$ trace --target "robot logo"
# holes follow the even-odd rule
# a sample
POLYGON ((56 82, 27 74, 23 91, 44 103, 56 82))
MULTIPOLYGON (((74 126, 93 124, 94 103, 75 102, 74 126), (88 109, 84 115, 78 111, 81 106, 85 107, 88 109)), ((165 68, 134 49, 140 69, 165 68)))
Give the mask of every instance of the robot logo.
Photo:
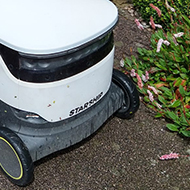
POLYGON ((94 104, 102 97, 103 93, 102 91, 101 93, 96 96, 96 97, 91 99, 87 102, 80 106, 71 110, 69 114, 70 117, 81 112, 82 111, 90 107, 94 104))

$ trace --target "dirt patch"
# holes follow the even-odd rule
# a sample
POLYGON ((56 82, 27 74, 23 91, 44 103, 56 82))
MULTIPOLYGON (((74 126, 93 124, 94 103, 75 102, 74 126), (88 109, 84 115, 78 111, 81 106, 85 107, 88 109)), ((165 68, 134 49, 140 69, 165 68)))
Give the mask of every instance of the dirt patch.
POLYGON ((115 64, 116 68, 118 66, 121 59, 127 57, 131 58, 131 55, 135 55, 137 57, 138 53, 137 52, 137 47, 146 48, 150 48, 150 40, 151 32, 150 28, 146 25, 144 30, 139 30, 136 25, 135 20, 135 18, 139 18, 138 14, 134 9, 132 4, 126 3, 126 1, 122 0, 116 0, 112 1, 119 7, 119 21, 114 31, 115 39, 115 47, 116 45, 115 54, 115 64))

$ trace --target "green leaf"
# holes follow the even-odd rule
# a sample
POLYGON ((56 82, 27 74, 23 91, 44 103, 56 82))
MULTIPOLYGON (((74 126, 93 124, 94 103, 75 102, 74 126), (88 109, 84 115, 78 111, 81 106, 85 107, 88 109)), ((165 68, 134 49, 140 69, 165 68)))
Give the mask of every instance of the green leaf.
POLYGON ((148 57, 143 57, 143 60, 148 61, 151 59, 148 57))
POLYGON ((155 118, 158 118, 163 117, 163 114, 159 113, 158 112, 155 116, 155 118))
POLYGON ((171 105, 167 106, 170 108, 175 108, 181 105, 181 101, 179 100, 174 101, 171 105))
POLYGON ((159 95, 158 98, 158 99, 162 104, 166 104, 167 102, 164 97, 159 95))
POLYGON ((154 59, 150 57, 149 60, 150 63, 153 63, 155 60, 154 59))
POLYGON ((188 104, 189 104, 190 100, 190 97, 185 97, 185 103, 188 104))
POLYGON ((174 86, 180 87, 178 86, 182 83, 182 79, 179 77, 175 80, 174 84, 175 82, 174 86))
POLYGON ((177 79, 172 76, 169 76, 165 79, 168 81, 175 81, 177 79))
POLYGON ((180 126, 173 124, 166 124, 167 128, 172 131, 175 132, 179 131, 179 129, 178 129, 180 126))
POLYGON ((137 50, 138 52, 141 56, 144 55, 142 48, 139 48, 138 46, 137 50))
POLYGON ((166 63, 164 59, 159 59, 159 63, 163 66, 165 67, 166 65, 166 63))
POLYGON ((189 78, 187 74, 181 73, 180 74, 181 78, 184 79, 188 79, 189 78))
POLYGON ((179 118, 174 112, 170 111, 166 111, 166 116, 167 116, 174 121, 174 122, 179 120, 179 118))
POLYGON ((155 110, 155 107, 152 105, 148 105, 146 106, 152 109, 155 110))
POLYGON ((189 25, 190 25, 190 21, 188 17, 185 15, 183 15, 183 17, 187 23, 189 25))
POLYGON ((181 53, 184 54, 185 52, 183 45, 180 45, 181 53))
POLYGON ((173 98, 173 95, 170 89, 168 89, 164 91, 164 95, 171 99, 173 98))
POLYGON ((186 112, 186 117, 189 118, 190 118, 190 113, 186 112))
POLYGON ((132 55, 131 58, 132 62, 135 63, 136 63, 136 59, 134 55, 132 55))
POLYGON ((138 75, 141 76, 143 76, 141 75, 145 72, 141 70, 137 70, 138 75))
POLYGON ((146 95, 144 98, 145 103, 146 102, 150 102, 150 100, 146 95))
POLYGON ((189 125, 183 113, 180 118, 180 121, 181 125, 186 126, 188 126, 189 125))
POLYGON ((130 59, 126 58, 125 57, 125 62, 128 66, 132 67, 132 61, 130 59))
POLYGON ((183 60, 180 56, 176 55, 175 56, 175 61, 180 62, 184 61, 183 60))
POLYGON ((189 137, 190 137, 190 131, 187 131, 185 130, 181 132, 184 136, 189 137))
POLYGON ((187 68, 181 68, 181 70, 180 68, 181 72, 185 73, 189 72, 185 69, 187 68))
POLYGON ((151 67, 150 69, 151 73, 156 73, 156 72, 160 71, 160 69, 156 67, 151 67))
POLYGON ((180 73, 179 70, 173 70, 174 75, 175 74, 179 74, 180 73))
POLYGON ((141 88, 137 87, 139 92, 142 94, 147 94, 147 90, 145 88, 139 89, 141 88))
POLYGON ((167 39, 172 42, 173 42, 173 37, 171 33, 169 32, 167 32, 167 39))
POLYGON ((159 89, 163 91, 165 91, 169 90, 167 87, 163 86, 162 85, 159 89))
POLYGON ((162 30, 158 30, 155 34, 155 37, 160 38, 158 39, 163 38, 164 38, 164 35, 162 30))
POLYGON ((179 91, 182 97, 184 97, 186 93, 186 92, 182 85, 179 86, 179 91))
POLYGON ((153 63, 159 68, 163 70, 167 71, 167 68, 163 66, 157 62, 153 63))

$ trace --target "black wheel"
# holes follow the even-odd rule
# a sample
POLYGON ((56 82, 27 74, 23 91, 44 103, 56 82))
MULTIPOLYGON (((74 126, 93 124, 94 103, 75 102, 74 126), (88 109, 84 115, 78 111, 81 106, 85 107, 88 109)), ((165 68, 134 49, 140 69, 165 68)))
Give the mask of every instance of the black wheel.
POLYGON ((33 179, 33 172, 34 168, 32 160, 29 152, 27 148, 21 139, 14 132, 9 129, 4 127, 0 127, 0 167, 3 172, 8 178, 11 182, 19 186, 25 186, 29 184, 33 179))
POLYGON ((138 109, 139 107, 140 102, 139 99, 139 95, 135 85, 131 80, 130 78, 120 71, 115 69, 113 71, 112 81, 123 90, 125 96, 124 98, 122 107, 115 113, 116 116, 123 119, 127 119, 131 118, 138 109))

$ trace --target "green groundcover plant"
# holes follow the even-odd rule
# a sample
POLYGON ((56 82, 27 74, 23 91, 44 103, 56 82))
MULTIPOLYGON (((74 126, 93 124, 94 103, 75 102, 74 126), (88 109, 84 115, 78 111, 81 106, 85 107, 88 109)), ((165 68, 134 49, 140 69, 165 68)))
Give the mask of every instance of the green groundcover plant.
MULTIPOLYGON (((190 13, 189 0, 163 0, 165 1, 159 0, 133 0, 133 3, 136 9, 138 9, 139 12, 144 20, 146 21, 150 18, 151 14, 153 16, 156 23, 161 23, 164 29, 168 29, 168 25, 170 24, 171 15, 172 14, 167 11, 170 10, 170 6, 171 6, 177 11, 185 15, 189 15, 190 13), (162 17, 159 17, 156 13, 149 5, 149 4, 153 4, 158 7, 159 7, 162 13, 162 17)), ((176 19, 178 18, 173 18, 176 19)))
MULTIPOLYGON (((151 49, 138 48, 139 55, 138 59, 133 56, 130 59, 126 58, 120 62, 125 70, 126 74, 129 74, 137 85, 137 87, 142 97, 143 102, 150 108, 157 112, 156 118, 162 117, 166 118, 168 122, 167 127, 170 131, 178 132, 186 137, 190 137, 190 19, 185 15, 181 13, 179 14, 173 11, 173 15, 178 20, 171 19, 171 30, 166 32, 160 26, 156 26, 152 16, 150 20, 152 28, 155 30, 151 37, 151 49)), ((152 4, 151 7, 159 14, 160 9, 152 4)), ((139 29, 143 29, 143 27, 137 19, 135 21, 139 29)))

